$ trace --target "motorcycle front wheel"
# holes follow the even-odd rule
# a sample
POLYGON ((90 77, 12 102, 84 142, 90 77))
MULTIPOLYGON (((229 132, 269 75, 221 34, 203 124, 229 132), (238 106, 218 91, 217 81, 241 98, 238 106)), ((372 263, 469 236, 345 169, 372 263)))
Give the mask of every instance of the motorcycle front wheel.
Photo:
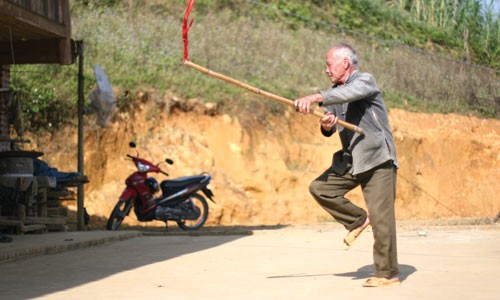
POLYGON ((130 198, 129 200, 125 201, 118 201, 118 202, 115 206, 107 222, 106 230, 110 230, 114 230, 112 231, 118 230, 122 223, 124 219, 129 213, 132 207, 132 202, 130 198))
POLYGON ((185 201, 181 204, 185 210, 191 210, 189 211, 199 210, 199 217, 194 220, 189 220, 185 219, 177 222, 178 225, 181 229, 189 231, 196 230, 202 227, 206 221, 208 216, 209 209, 208 204, 205 198, 199 194, 195 193, 185 201))

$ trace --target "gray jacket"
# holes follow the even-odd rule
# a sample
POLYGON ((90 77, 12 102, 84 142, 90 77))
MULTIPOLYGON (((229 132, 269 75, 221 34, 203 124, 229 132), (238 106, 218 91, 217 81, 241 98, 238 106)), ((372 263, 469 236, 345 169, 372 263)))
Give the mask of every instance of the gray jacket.
MULTIPOLYGON (((389 126, 388 114, 381 96, 380 91, 372 75, 368 73, 363 73, 356 71, 349 76, 344 86, 335 86, 329 89, 320 92, 324 99, 322 106, 325 112, 332 112, 342 120, 355 125, 364 130, 364 135, 359 134, 338 126, 339 134, 343 149, 352 154, 352 169, 348 172, 354 175, 368 171, 392 159, 394 165, 398 167, 395 145, 389 126)), ((335 127, 332 132, 326 132, 322 131, 325 136, 330 136, 336 131, 335 127)))

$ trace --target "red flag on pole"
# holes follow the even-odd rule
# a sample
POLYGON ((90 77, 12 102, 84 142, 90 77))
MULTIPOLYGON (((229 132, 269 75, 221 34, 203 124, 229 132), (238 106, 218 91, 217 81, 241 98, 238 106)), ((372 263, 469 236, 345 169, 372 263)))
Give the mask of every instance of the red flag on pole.
POLYGON ((189 61, 188 52, 188 32, 194 21, 194 19, 191 19, 191 21, 188 21, 190 13, 192 9, 194 4, 194 0, 188 0, 188 1, 183 21, 182 28, 182 34, 184 46, 184 62, 189 61))

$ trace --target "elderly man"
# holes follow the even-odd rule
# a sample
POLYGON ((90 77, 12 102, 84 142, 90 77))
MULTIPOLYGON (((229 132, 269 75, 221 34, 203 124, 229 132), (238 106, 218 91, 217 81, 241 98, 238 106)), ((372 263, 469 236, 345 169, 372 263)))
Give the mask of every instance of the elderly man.
POLYGON ((389 128, 388 115, 378 87, 372 75, 357 71, 358 60, 354 49, 346 44, 333 45, 326 55, 326 73, 334 86, 315 94, 300 98, 294 101, 295 109, 302 113, 310 113, 312 104, 316 103, 323 107, 326 114, 320 121, 321 134, 328 137, 338 130, 342 148, 333 155, 332 164, 326 171, 311 183, 309 190, 314 198, 331 216, 348 230, 342 246, 347 250, 361 233, 371 224, 374 238, 373 252, 375 275, 364 282, 363 286, 372 287, 396 285, 400 284, 398 266, 394 201, 395 203, 396 178, 398 165, 394 141, 389 128), (345 195, 357 186, 361 186, 368 213, 347 199, 345 195), (339 119, 353 124, 363 129, 365 134, 361 135, 336 125, 339 119))

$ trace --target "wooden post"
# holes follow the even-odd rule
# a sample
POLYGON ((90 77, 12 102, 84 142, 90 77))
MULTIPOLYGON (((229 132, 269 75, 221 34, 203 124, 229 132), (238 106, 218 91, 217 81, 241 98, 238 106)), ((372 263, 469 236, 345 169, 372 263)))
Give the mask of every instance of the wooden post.
MULTIPOLYGON (((83 70, 84 66, 84 46, 83 41, 76 41, 76 47, 78 62, 78 103, 77 107, 78 113, 78 172, 82 175, 84 175, 84 134, 83 121, 84 99, 84 74, 83 70)), ((84 185, 80 182, 77 187, 77 230, 82 231, 85 229, 84 222, 84 185)))

